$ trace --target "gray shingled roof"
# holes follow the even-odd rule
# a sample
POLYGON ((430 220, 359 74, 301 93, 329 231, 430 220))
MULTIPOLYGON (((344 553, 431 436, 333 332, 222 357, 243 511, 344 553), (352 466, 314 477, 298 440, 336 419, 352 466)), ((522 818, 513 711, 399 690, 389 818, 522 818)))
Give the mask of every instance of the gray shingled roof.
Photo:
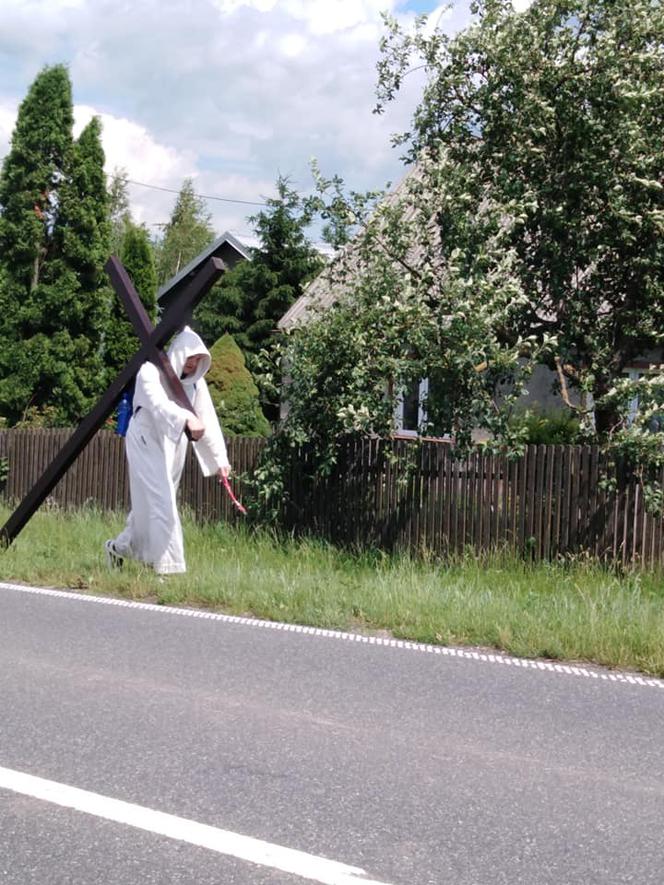
POLYGON ((183 287, 191 276, 211 257, 219 257, 229 269, 242 260, 251 260, 251 250, 246 247, 235 237, 229 232, 225 232, 177 273, 174 277, 161 287, 157 293, 157 299, 161 310, 166 308, 168 303, 183 287))
MULTIPOLYGON (((302 295, 279 320, 278 329, 286 331, 310 318, 312 310, 326 309, 338 301, 349 289, 353 275, 361 273, 362 267, 359 253, 362 234, 358 234, 356 238, 340 250, 326 268, 313 280, 309 283, 302 295)), ((380 206, 393 206, 399 203, 403 205, 403 218, 406 222, 414 220, 418 210, 409 198, 410 188, 422 180, 422 166, 414 165, 399 183, 381 202, 380 206)), ((408 256, 409 263, 416 267, 423 250, 415 245, 408 256)))

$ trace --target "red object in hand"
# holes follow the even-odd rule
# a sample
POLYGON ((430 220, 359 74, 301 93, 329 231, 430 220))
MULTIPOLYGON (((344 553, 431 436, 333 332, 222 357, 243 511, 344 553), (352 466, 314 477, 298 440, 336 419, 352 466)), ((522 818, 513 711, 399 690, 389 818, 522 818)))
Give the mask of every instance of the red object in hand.
POLYGON ((230 485, 228 478, 224 475, 220 480, 229 496, 233 505, 244 515, 247 515, 247 511, 235 496, 230 485))

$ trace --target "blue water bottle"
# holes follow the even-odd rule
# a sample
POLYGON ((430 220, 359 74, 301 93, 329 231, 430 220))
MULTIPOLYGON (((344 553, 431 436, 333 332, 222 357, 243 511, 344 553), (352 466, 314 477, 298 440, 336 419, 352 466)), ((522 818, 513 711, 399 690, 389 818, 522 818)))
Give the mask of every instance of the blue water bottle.
POLYGON ((130 391, 124 391, 122 394, 118 404, 116 416, 116 426, 115 433, 123 438, 126 434, 132 413, 132 395, 130 391))

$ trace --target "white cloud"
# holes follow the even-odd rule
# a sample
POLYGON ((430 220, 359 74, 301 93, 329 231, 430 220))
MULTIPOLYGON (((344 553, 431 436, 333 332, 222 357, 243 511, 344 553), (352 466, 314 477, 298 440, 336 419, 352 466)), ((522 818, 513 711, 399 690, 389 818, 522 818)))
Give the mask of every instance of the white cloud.
MULTIPOLYGON (((164 187, 177 186, 186 177, 197 177, 198 173, 195 156, 188 152, 180 152, 174 148, 160 143, 142 126, 125 118, 119 118, 107 113, 99 113, 92 107, 85 105, 76 105, 74 109, 75 124, 74 131, 75 138, 94 115, 100 116, 102 124, 102 141, 106 157, 105 169, 110 176, 115 169, 125 169, 130 180, 164 187)), ((133 213, 136 220, 151 225, 167 221, 175 196, 164 192, 132 185, 130 191, 133 213)))
POLYGON ((292 58, 300 56, 307 46, 307 38, 299 34, 292 33, 284 36, 279 42, 281 50, 285 56, 292 58))
POLYGON ((94 115, 100 116, 103 128, 103 143, 106 156, 106 169, 110 172, 117 167, 124 167, 131 178, 147 180, 157 185, 165 184, 182 177, 195 175, 195 157, 189 153, 180 153, 174 148, 158 143, 144 127, 125 118, 119 118, 107 113, 99 113, 92 107, 85 105, 76 105, 74 112, 75 119, 74 136, 78 137, 81 131, 94 115))
POLYGON ((380 13, 384 11, 391 11, 394 6, 394 0, 216 0, 215 5, 224 14, 233 14, 243 7, 263 13, 270 13, 276 11, 277 7, 295 20, 303 22, 312 34, 328 34, 349 29, 368 21, 375 22, 379 21, 380 13))
POLYGON ((11 0, 11 6, 13 10, 34 14, 42 15, 50 13, 57 14, 63 10, 84 8, 87 0, 11 0))
POLYGON ((244 6, 255 9, 261 12, 268 12, 272 10, 276 4, 278 0, 216 0, 215 4, 222 13, 233 13, 239 8, 244 6))
POLYGON ((322 0, 318 2, 307 0, 285 0, 284 6, 291 15, 306 22, 311 32, 318 35, 334 33, 338 31, 344 31, 369 22, 378 22, 380 13, 385 10, 390 11, 394 4, 385 0, 322 0))
POLYGON ((17 108, 15 103, 0 106, 0 158, 5 156, 8 152, 15 121, 17 108))
POLYGON ((196 192, 223 199, 210 199, 207 204, 212 215, 215 228, 219 232, 231 228, 243 233, 247 231, 246 216, 258 211, 260 207, 224 201, 225 199, 242 201, 252 199, 261 203, 263 196, 270 196, 275 188, 272 180, 251 178, 240 175, 221 175, 201 169, 198 158, 190 152, 178 152, 175 148, 160 143, 143 127, 129 120, 102 113, 98 115, 93 107, 76 105, 74 135, 78 134, 94 115, 100 116, 102 124, 102 140, 106 158, 105 169, 110 176, 115 169, 125 169, 130 181, 129 189, 133 214, 137 221, 147 224, 154 231, 168 220, 177 195, 171 190, 177 190, 185 177, 194 178, 196 192))
MULTIPOLYGON (((271 192, 278 172, 290 176, 301 191, 310 188, 309 158, 316 155, 325 174, 339 173, 355 188, 375 188, 400 176, 399 154, 390 148, 390 133, 405 129, 422 85, 417 74, 406 79, 401 99, 383 116, 372 115, 382 9, 387 9, 407 20, 413 19, 400 0, 187 0, 37 0, 3 0, 0 36, 0 147, 8 142, 9 118, 42 64, 67 61, 72 77, 79 130, 95 111, 102 119, 108 170, 123 165, 131 179, 178 189, 185 175, 194 175, 198 191, 254 201, 271 192)), ((167 220, 175 196, 132 186, 131 194, 136 216, 150 224, 167 220)), ((253 208, 210 202, 217 228, 246 228, 244 218, 253 208)), ((460 0, 450 18, 437 9, 430 18, 454 29, 468 22, 468 0, 460 0)))

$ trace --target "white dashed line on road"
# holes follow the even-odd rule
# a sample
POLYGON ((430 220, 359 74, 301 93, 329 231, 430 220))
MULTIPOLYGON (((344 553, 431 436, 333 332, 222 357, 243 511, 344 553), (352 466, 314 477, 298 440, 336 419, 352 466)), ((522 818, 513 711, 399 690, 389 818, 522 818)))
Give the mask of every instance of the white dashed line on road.
POLYGON ((481 652, 459 648, 433 645, 384 637, 366 635, 293 624, 230 615, 198 609, 181 608, 78 593, 48 588, 40 588, 0 582, 0 589, 72 600, 135 609, 169 615, 216 621, 238 625, 379 646, 460 659, 477 661, 511 667, 557 673, 602 681, 664 689, 664 680, 630 673, 607 671, 580 666, 546 661, 512 657, 499 653, 481 652))

